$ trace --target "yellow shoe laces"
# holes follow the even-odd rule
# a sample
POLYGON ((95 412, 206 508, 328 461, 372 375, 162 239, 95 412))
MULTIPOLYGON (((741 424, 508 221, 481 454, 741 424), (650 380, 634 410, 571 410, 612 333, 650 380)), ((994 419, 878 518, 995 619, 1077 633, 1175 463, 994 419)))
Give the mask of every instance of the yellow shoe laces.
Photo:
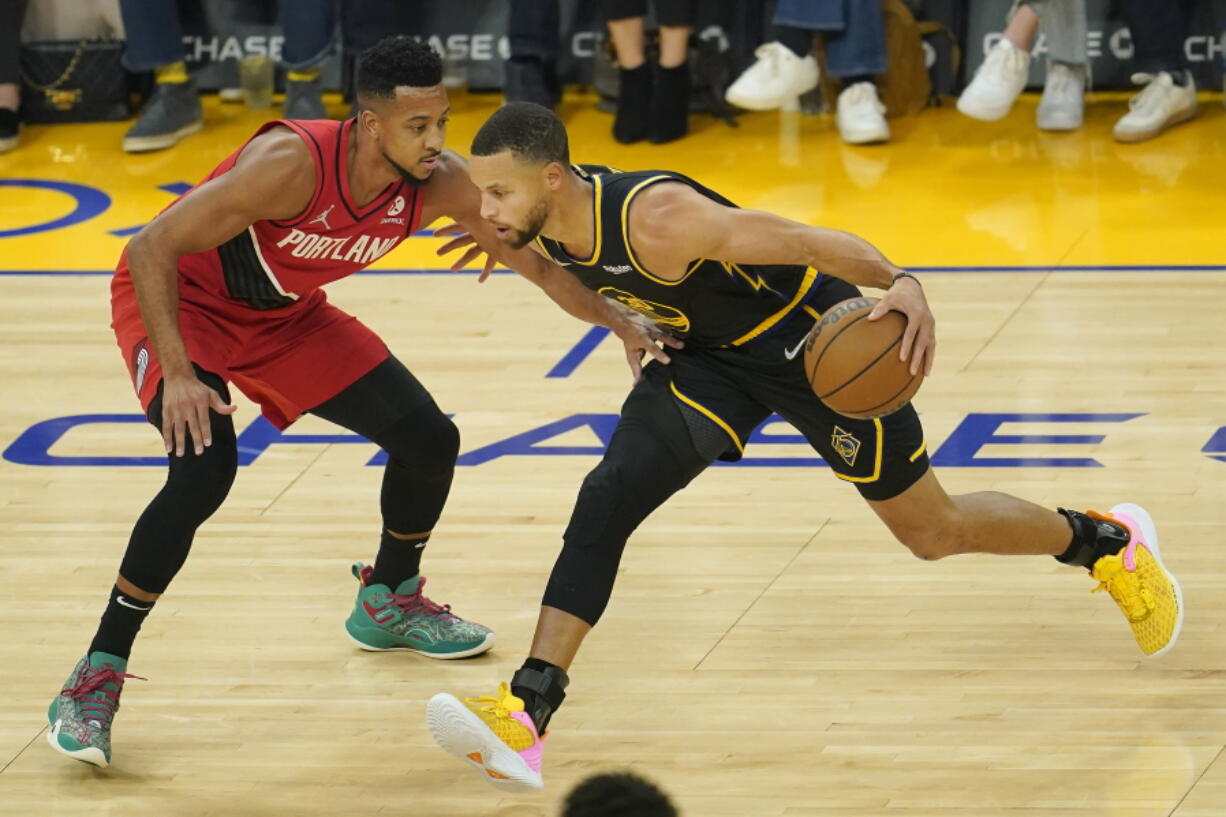
POLYGON ((507 683, 502 682, 499 686, 497 698, 486 696, 465 699, 465 702, 473 705, 482 711, 491 714, 497 719, 509 718, 512 711, 522 711, 523 707, 522 701, 512 694, 507 683))
POLYGON ((1121 556, 1107 556, 1101 558, 1095 565, 1091 574, 1093 578, 1099 581, 1099 585, 1091 590, 1092 594, 1105 589, 1121 608, 1130 622, 1140 621, 1148 616, 1156 606, 1151 590, 1144 586, 1138 574, 1125 570, 1121 556))

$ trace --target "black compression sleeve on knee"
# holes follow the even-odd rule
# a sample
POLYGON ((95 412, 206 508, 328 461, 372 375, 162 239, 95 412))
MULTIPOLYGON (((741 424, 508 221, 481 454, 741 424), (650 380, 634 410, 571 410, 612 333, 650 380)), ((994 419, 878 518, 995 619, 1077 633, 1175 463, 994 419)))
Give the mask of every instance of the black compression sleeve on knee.
POLYGON ((450 488, 460 444, 458 431, 450 419, 442 413, 426 389, 399 360, 391 356, 335 396, 309 411, 314 414, 357 433, 378 444, 388 455, 381 494, 381 506, 386 530, 402 535, 426 533, 437 523, 450 488))
POLYGON ((313 414, 375 441, 395 424, 424 405, 433 405, 433 398, 416 377, 394 356, 390 356, 369 372, 328 400, 308 411, 313 414))
POLYGON ((402 535, 430 532, 437 523, 449 494, 460 444, 459 432, 454 423, 431 402, 402 418, 373 438, 389 455, 381 490, 381 507, 385 530, 402 535))
POLYGON ((665 403, 645 406, 643 416, 625 414, 600 464, 584 480, 559 554, 545 592, 543 604, 567 612, 595 626, 607 605, 627 538, 650 513, 704 470, 713 456, 700 455, 695 449, 684 421, 670 397, 665 403))
MULTIPOLYGON (((134 527, 120 567, 120 574, 140 589, 152 593, 162 593, 186 560, 196 529, 219 508, 229 491, 237 471, 237 446, 232 417, 209 410, 213 443, 197 456, 190 444, 182 457, 170 456, 167 482, 142 513, 134 527)), ((222 378, 197 368, 197 375, 205 384, 218 391, 227 403, 231 399, 222 378)), ((161 426, 161 385, 150 406, 148 419, 160 432, 161 426)))

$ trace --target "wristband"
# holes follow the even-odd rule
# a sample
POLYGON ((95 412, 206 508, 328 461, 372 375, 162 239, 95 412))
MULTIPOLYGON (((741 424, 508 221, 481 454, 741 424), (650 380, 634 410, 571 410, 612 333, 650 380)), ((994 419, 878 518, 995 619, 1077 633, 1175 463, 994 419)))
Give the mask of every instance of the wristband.
POLYGON ((909 272, 903 271, 893 277, 891 287, 901 278, 908 278, 916 282, 922 288, 922 284, 918 278, 909 272))

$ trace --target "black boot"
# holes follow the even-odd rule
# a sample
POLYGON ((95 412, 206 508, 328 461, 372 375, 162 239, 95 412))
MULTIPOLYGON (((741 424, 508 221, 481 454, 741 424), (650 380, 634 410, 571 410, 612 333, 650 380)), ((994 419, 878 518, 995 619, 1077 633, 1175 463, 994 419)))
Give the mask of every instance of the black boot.
POLYGON ((688 118, 690 95, 690 80, 689 67, 688 62, 672 68, 659 67, 651 109, 650 141, 659 144, 674 141, 685 136, 688 130, 688 118))
POLYGON ((652 106, 652 82, 651 67, 647 62, 632 70, 622 69, 618 72, 620 77, 617 111, 612 134, 619 143, 627 144, 642 141, 648 137, 649 129, 649 117, 652 106))

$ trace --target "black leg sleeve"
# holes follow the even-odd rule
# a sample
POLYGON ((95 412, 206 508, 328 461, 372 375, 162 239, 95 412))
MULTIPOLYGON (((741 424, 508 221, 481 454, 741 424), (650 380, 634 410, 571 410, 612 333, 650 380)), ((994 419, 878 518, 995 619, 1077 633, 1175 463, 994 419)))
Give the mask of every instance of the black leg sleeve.
MULTIPOLYGON (((196 529, 218 509, 228 494, 237 470, 237 450, 234 426, 230 416, 209 411, 213 442, 199 455, 195 455, 193 441, 188 440, 184 457, 170 456, 168 480, 142 514, 134 528, 120 567, 121 575, 142 590, 152 593, 164 592, 187 558, 196 529)), ((197 368, 197 375, 205 383, 219 392, 228 404, 230 395, 221 377, 197 368)), ((150 405, 148 419, 161 432, 162 393, 160 384, 157 395, 150 405)))
POLYGON ((380 497, 385 529, 400 534, 413 534, 430 531, 437 522, 449 492, 460 443, 458 430, 449 418, 441 412, 426 389, 399 360, 391 357, 342 392, 309 412, 360 434, 381 446, 389 455, 380 497))
POLYGON ((647 516, 704 470, 719 452, 698 453, 680 409, 668 394, 653 390, 645 381, 632 393, 623 410, 622 417, 602 461, 583 481, 563 544, 546 589, 542 603, 578 617, 595 626, 610 598, 620 559, 628 537, 647 516))

